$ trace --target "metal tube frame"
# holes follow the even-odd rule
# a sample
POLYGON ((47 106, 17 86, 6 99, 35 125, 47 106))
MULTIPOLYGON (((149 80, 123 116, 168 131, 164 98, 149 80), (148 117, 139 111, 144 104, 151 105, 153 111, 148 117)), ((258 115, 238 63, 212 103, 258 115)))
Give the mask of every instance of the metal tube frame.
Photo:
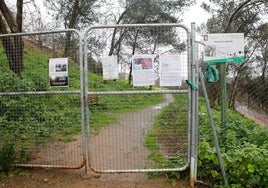
MULTIPOLYGON (((190 63, 189 63, 191 59, 189 50, 192 48, 190 46, 191 38, 189 29, 185 26, 181 24, 171 23, 163 23, 161 24, 141 24, 107 25, 103 25, 91 26, 84 34, 83 40, 84 44, 84 73, 85 97, 86 119, 87 141, 87 159, 90 159, 90 123, 89 102, 88 104, 90 94, 110 94, 108 95, 117 94, 125 94, 129 93, 120 91, 116 92, 89 92, 88 77, 88 71, 87 54, 88 50, 85 44, 87 36, 89 32, 95 29, 115 28, 140 27, 165 27, 170 26, 183 28, 187 35, 187 45, 188 73, 188 77, 190 72, 189 68, 191 68, 190 63)), ((157 171, 161 172, 166 171, 181 171, 185 170, 189 167, 190 161, 191 146, 190 142, 192 141, 190 137, 191 128, 190 128, 189 124, 193 118, 192 116, 193 114, 189 112, 188 115, 188 147, 187 160, 186 165, 180 168, 168 169, 143 169, 121 170, 111 170, 97 171, 98 172, 108 173, 111 172, 115 172, 119 173, 124 172, 155 172, 157 171)), ((189 93, 192 91, 186 90, 180 91, 176 91, 172 90, 168 92, 164 90, 157 91, 134 91, 128 92, 132 94, 159 93, 189 93)), ((96 169, 91 168, 91 164, 87 163, 87 170, 92 169, 90 170, 96 172, 96 169)), ((190 100, 194 98, 188 95, 190 100)), ((189 109, 191 108, 189 100, 189 109)), ((86 173, 90 173, 89 171, 86 173)), ((86 161, 89 162, 89 160, 86 161)))
POLYGON ((55 168, 74 169, 78 169, 83 167, 86 163, 86 157, 85 152, 86 150, 84 142, 86 141, 84 132, 85 134, 84 126, 85 128, 84 111, 84 84, 83 79, 84 81, 84 75, 82 74, 84 69, 83 67, 82 44, 83 44, 82 39, 82 35, 78 30, 74 29, 62 29, 64 30, 46 31, 41 31, 24 33, 2 34, 0 34, 0 38, 4 37, 17 36, 28 36, 32 35, 51 34, 64 33, 69 32, 73 32, 77 34, 79 39, 79 52, 81 55, 79 56, 79 60, 80 82, 80 92, 79 90, 67 91, 50 91, 18 92, 0 92, 0 96, 15 96, 22 95, 26 96, 35 95, 63 95, 76 94, 80 94, 81 110, 81 123, 82 143, 83 155, 83 159, 82 163, 76 166, 72 165, 53 165, 31 164, 13 164, 13 166, 20 167, 28 167, 33 168, 31 167, 50 168, 55 168))

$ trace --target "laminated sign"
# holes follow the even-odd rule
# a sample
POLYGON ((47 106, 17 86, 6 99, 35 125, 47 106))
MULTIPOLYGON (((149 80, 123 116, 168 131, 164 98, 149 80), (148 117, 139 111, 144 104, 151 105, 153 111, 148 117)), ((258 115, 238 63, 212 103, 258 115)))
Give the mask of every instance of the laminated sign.
POLYGON ((204 61, 208 63, 224 63, 229 62, 238 63, 243 62, 245 58, 244 49, 245 46, 244 41, 244 34, 242 33, 218 33, 216 34, 208 34, 204 35, 205 50, 204 55, 204 61))
POLYGON ((136 86, 145 86, 154 85, 154 57, 155 56, 147 54, 149 55, 134 55, 132 56, 133 78, 133 85, 136 86))
POLYGON ((161 56, 160 57, 160 72, 159 70, 160 78, 160 86, 181 86, 181 60, 179 55, 163 55, 161 56))
POLYGON ((115 56, 105 56, 107 57, 102 57, 101 62, 102 60, 103 74, 103 80, 114 80, 119 78, 117 62, 117 57, 115 56))
POLYGON ((67 87, 68 85, 68 58, 51 58, 53 59, 49 59, 49 72, 50 86, 67 87))

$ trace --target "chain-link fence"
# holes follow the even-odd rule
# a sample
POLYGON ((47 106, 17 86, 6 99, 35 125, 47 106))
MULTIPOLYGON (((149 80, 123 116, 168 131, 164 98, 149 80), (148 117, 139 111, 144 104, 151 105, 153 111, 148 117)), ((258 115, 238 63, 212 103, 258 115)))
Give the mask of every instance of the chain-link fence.
POLYGON ((15 165, 20 166, 29 166, 73 168, 77 168, 84 165, 81 131, 82 118, 81 97, 81 85, 80 71, 82 70, 81 51, 81 43, 79 33, 74 30, 65 30, 50 32, 20 34, 0 35, 0 67, 0 121, 1 145, 8 144, 13 144, 15 151, 15 165))
POLYGON ((183 80, 188 79, 188 66, 190 44, 189 33, 185 28, 177 24, 156 25, 135 25, 93 26, 85 33, 85 64, 87 71, 85 84, 88 109, 87 113, 89 137, 88 142, 90 167, 96 171, 103 172, 131 172, 154 171, 173 171, 185 169, 188 165, 189 159, 189 116, 189 91, 183 80))

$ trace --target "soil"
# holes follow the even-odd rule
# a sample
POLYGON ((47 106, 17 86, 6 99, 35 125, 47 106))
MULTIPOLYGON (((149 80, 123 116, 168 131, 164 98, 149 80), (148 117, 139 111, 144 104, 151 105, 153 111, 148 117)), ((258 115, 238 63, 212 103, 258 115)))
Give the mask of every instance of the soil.
MULTIPOLYGON (((165 106, 173 101, 172 95, 165 95, 165 102, 142 110, 138 112, 129 113, 119 117, 119 122, 115 125, 104 128, 97 134, 91 137, 91 146, 92 150, 91 157, 94 170, 102 173, 92 173, 86 174, 84 167, 80 169, 60 169, 44 168, 22 169, 18 174, 11 177, 0 180, 0 187, 17 188, 41 188, 52 187, 79 188, 88 187, 95 188, 99 187, 104 188, 140 188, 152 187, 157 188, 182 187, 189 187, 189 180, 181 180, 171 183, 164 177, 149 179, 146 173, 104 173, 107 169, 121 169, 121 170, 142 168, 152 162, 148 160, 149 151, 144 145, 144 139, 146 134, 150 129, 155 117, 161 110, 165 106), (130 122, 134 122, 136 126, 129 126, 130 122), (141 120, 138 124, 133 120, 141 120)), ((64 153, 77 153, 81 157, 81 139, 77 139, 69 143, 52 142, 49 147, 40 148, 34 152, 35 156, 31 164, 39 164, 43 161, 50 163, 56 162, 58 164, 65 159, 58 158, 64 153), (52 156, 46 157, 46 153, 54 152, 52 156)), ((75 160, 68 163, 74 163, 78 161, 79 165, 79 160, 75 160)))
POLYGON ((64 169, 35 169, 37 168, 28 170, 25 176, 15 176, 11 178, 7 178, 0 181, 0 187, 11 188, 62 188, 82 188, 86 187, 95 188, 152 188, 150 187, 159 188, 170 188, 174 187, 181 188, 188 187, 189 181, 181 180, 173 184, 167 181, 167 179, 163 177, 159 178, 149 179, 146 174, 142 173, 112 173, 107 174, 93 175, 89 178, 83 178, 84 173, 84 169, 75 170, 71 169, 68 170, 64 169))

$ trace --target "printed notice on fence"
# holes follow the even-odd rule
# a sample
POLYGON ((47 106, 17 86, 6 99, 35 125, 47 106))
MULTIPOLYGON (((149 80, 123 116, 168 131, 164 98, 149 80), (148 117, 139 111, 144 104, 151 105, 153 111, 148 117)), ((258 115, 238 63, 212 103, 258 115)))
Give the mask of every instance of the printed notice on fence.
POLYGON ((55 87, 55 86, 60 87, 67 87, 68 85, 68 58, 52 58, 54 59, 49 59, 49 72, 50 86, 55 87))
POLYGON ((243 62, 245 58, 244 51, 245 44, 244 39, 244 34, 242 33, 218 33, 216 34, 210 34, 204 35, 205 50, 204 57, 204 61, 208 63, 219 63, 232 62, 236 63, 243 62))
POLYGON ((133 85, 136 86, 145 86, 154 85, 154 56, 152 55, 133 55, 132 58, 132 63, 133 81, 133 85))
POLYGON ((160 67, 159 71, 160 79, 160 86, 181 86, 181 78, 182 80, 181 71, 181 60, 179 55, 164 55, 160 56, 160 67))
POLYGON ((105 56, 107 57, 102 57, 101 62, 102 62, 103 72, 103 80, 115 80, 119 78, 118 71, 117 61, 117 57, 115 56, 105 56))

